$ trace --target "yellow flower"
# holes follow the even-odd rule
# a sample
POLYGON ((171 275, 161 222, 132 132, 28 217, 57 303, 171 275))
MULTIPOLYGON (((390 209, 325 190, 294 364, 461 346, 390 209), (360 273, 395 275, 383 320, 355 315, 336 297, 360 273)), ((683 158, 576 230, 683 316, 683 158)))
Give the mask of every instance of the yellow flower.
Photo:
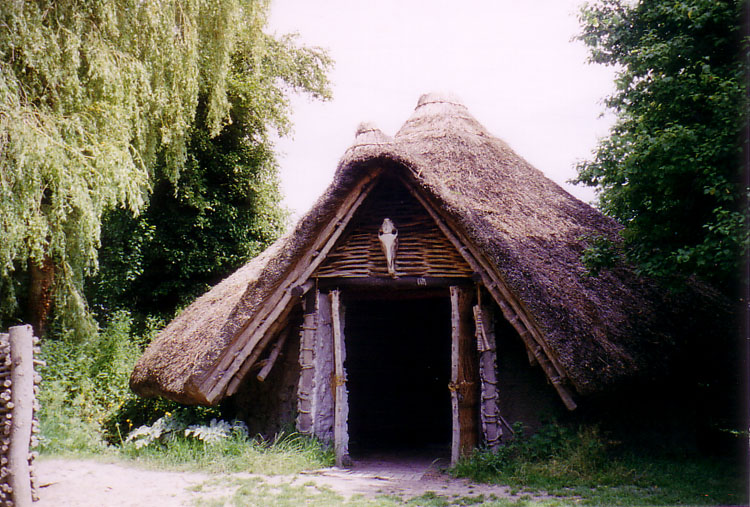
POLYGON ((171 412, 165 412, 165 416, 170 417, 171 417, 172 413, 171 415, 171 412))

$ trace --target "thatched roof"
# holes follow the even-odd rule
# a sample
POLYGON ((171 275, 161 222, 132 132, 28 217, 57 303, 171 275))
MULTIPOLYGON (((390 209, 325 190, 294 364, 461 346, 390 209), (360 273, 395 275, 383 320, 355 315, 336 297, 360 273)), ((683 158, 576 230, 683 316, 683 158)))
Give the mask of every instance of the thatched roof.
POLYGON ((399 177, 418 192, 487 267, 487 282, 498 286, 539 344, 542 358, 550 364, 545 371, 556 386, 562 385, 587 395, 651 373, 674 344, 670 331, 673 325, 660 292, 623 265, 604 271, 597 277, 589 276, 580 259, 588 237, 601 236, 618 242, 618 224, 569 194, 485 130, 455 98, 427 94, 421 98, 414 113, 392 139, 370 125, 360 126, 355 142, 341 158, 333 183, 290 233, 193 303, 161 332, 138 362, 130 380, 132 389, 143 396, 160 395, 186 403, 214 403, 224 396, 228 379, 259 342, 251 336, 274 318, 271 312, 288 303, 293 287, 305 282, 304 268, 311 263, 322 238, 331 237, 330 225, 338 220, 368 179, 385 173, 399 177))

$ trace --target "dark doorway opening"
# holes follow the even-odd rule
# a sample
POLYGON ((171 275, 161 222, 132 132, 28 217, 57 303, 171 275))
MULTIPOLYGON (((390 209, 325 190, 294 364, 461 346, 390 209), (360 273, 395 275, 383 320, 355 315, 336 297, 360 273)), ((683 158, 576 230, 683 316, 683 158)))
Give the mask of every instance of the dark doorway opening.
POLYGON ((450 453, 452 424, 449 384, 450 378, 451 350, 450 299, 446 296, 413 298, 400 293, 399 299, 356 299, 347 301, 345 322, 346 362, 349 409, 348 428, 351 455, 355 457, 376 451, 405 452, 412 454, 431 454, 437 458, 450 453))

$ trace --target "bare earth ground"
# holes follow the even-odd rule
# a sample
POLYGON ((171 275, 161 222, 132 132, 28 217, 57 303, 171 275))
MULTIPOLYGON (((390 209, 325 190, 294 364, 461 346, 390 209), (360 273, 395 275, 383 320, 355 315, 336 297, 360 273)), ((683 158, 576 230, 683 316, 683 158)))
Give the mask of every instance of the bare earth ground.
POLYGON ((111 506, 115 507, 152 505, 161 507, 191 505, 202 502, 219 501, 230 498, 243 482, 253 481, 273 487, 283 484, 294 486, 310 486, 313 482, 316 486, 329 488, 346 499, 356 495, 372 498, 381 495, 396 495, 406 500, 430 491, 443 496, 492 495, 499 497, 512 497, 507 487, 472 484, 465 480, 455 479, 439 472, 433 463, 423 460, 383 461, 374 456, 366 461, 357 461, 352 469, 329 468, 296 475, 280 476, 268 476, 245 474, 221 475, 191 472, 175 472, 140 469, 121 463, 108 463, 91 460, 45 459, 36 461, 40 500, 33 505, 38 507, 85 506, 111 506))

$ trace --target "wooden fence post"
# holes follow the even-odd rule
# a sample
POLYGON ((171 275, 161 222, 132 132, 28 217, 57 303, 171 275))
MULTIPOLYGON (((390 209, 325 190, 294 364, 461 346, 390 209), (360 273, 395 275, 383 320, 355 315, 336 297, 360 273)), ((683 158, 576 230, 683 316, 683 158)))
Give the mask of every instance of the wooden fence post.
POLYGON ((10 354, 12 362, 11 373, 12 388, 11 393, 11 406, 12 420, 8 461, 10 475, 9 484, 12 489, 11 493, 14 507, 30 507, 32 502, 32 495, 30 461, 30 446, 34 405, 34 368, 33 331, 30 325, 11 327, 9 331, 10 345, 10 354))

